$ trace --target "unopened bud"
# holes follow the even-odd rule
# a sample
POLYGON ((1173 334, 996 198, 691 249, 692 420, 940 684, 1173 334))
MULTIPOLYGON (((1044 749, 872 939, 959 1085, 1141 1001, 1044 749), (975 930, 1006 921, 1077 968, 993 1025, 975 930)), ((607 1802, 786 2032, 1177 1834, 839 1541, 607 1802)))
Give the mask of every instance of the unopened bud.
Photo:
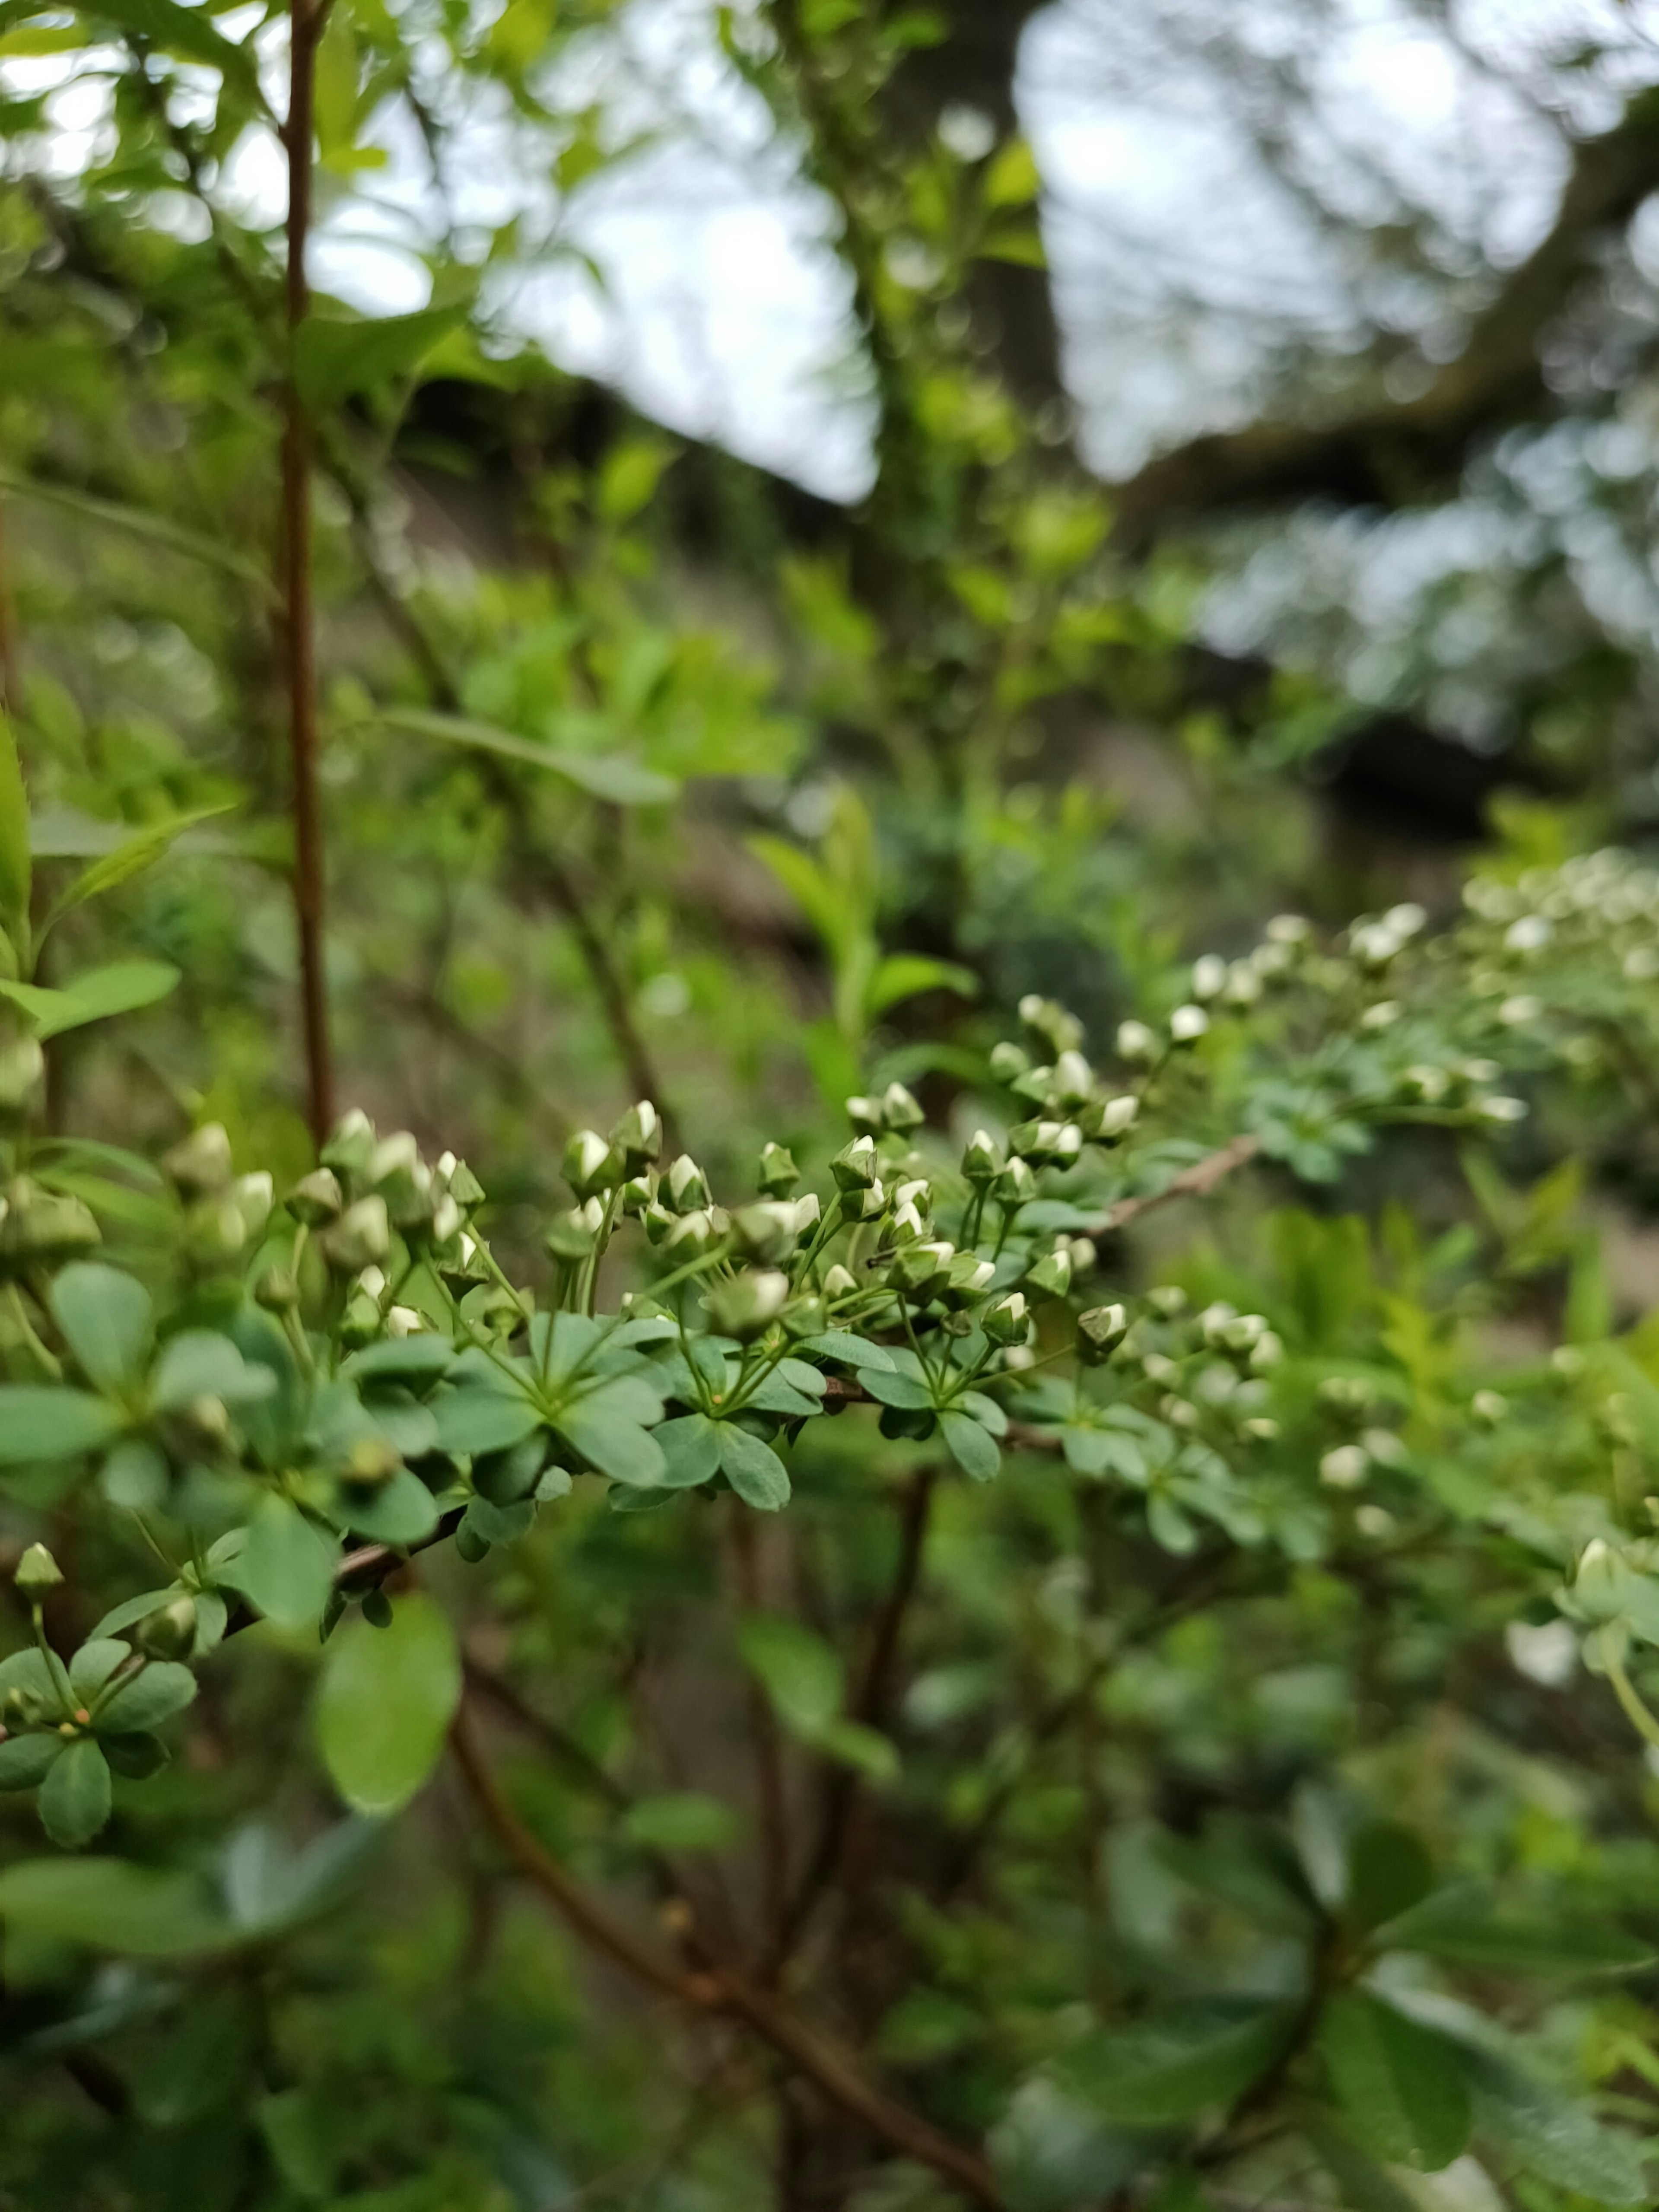
POLYGON ((844 1100, 844 1109, 856 1133, 873 1135, 880 1133, 883 1126, 881 1102, 870 1095, 852 1095, 844 1100))
POLYGON ((792 1194, 799 1180, 799 1171, 789 1150, 775 1143, 767 1143, 761 1155, 757 1181, 762 1194, 773 1198, 787 1198, 792 1194))
POLYGON ((300 1223, 314 1229, 326 1226, 339 1218, 344 1207, 343 1195, 337 1176, 329 1168, 319 1168, 310 1172, 297 1183, 284 1202, 287 1209, 300 1223))
POLYGON ((839 1188, 847 1194, 867 1190, 876 1184, 878 1178, 878 1163, 874 1143, 871 1136, 865 1134, 853 1139, 831 1158, 830 1171, 839 1188))
POLYGON ((1228 968, 1226 962, 1217 955, 1208 954, 1200 957, 1195 963, 1192 972, 1191 987, 1193 998, 1200 1002, 1212 1000, 1220 996, 1227 985, 1228 968))
POLYGON ((790 1297, 788 1279, 781 1271, 747 1271, 708 1293, 704 1302, 714 1333, 747 1343, 764 1334, 782 1312, 790 1297))
POLYGON ((797 1240, 794 1205, 781 1200, 761 1200, 732 1213, 732 1231, 740 1248, 750 1257, 768 1266, 775 1266, 793 1254, 797 1240))
POLYGON ((1026 1299, 1022 1292, 1015 1291, 992 1303, 981 1316, 981 1325, 988 1339, 994 1346, 1008 1346, 1024 1343, 1029 1332, 1030 1320, 1026 1299))
POLYGON ((144 1619, 138 1629, 136 1640, 141 1650, 149 1658, 164 1661, 178 1661, 185 1658, 194 1648, 198 1617, 194 1598, 183 1594, 144 1619))
POLYGON ((584 1204, 556 1217, 546 1231, 544 1241, 547 1250, 554 1259, 567 1262, 584 1261, 595 1250, 604 1218, 603 1206, 597 1196, 589 1198, 584 1204))
POLYGON ((644 1099, 629 1109, 617 1123, 611 1133, 611 1144, 621 1155, 627 1170, 635 1173, 659 1158, 662 1145, 662 1124, 654 1104, 644 1099))
POLYGON ((228 1188, 234 1175, 229 1138, 222 1125, 216 1122, 198 1128, 165 1153, 161 1163, 164 1172, 182 1197, 193 1200, 219 1196, 228 1188))
POLYGON ((1079 1356, 1087 1364, 1097 1364, 1109 1357, 1121 1341, 1127 1330, 1128 1318, 1125 1306, 1120 1303, 1086 1310, 1079 1317, 1077 1346, 1079 1356))
POLYGON ((1024 1279, 1028 1289, 1036 1295, 1048 1297, 1064 1297, 1070 1290, 1073 1273, 1069 1251, 1062 1248, 1049 1253, 1027 1269, 1024 1279))
POLYGON ((1172 1042, 1178 1046, 1194 1042, 1206 1032, 1209 1026, 1209 1018, 1202 1007, 1193 1003, 1176 1007, 1170 1018, 1170 1033, 1172 1042))
POLYGON ((622 1162, 607 1139, 592 1128, 574 1132, 565 1146, 562 1166, 564 1177, 580 1200, 585 1200, 599 1191, 613 1188, 621 1179, 622 1162))
POLYGON ((255 1302, 268 1311, 281 1313, 296 1307, 300 1301, 301 1292, 298 1279, 292 1269, 279 1264, 273 1264, 262 1272, 253 1287, 255 1302))
POLYGON ((881 1116, 884 1126, 891 1132, 904 1133, 921 1126, 925 1119, 923 1109, 914 1096, 903 1084, 896 1080, 889 1085, 881 1099, 881 1116))
POLYGON ((42 1084, 46 1068, 44 1051, 39 1040, 32 1036, 15 1036, 0 1047, 0 1119, 10 1121, 21 1115, 42 1084))
POLYGON ((1158 1042, 1154 1031, 1146 1024, 1138 1020, 1130 1019, 1121 1024, 1116 1033, 1116 1049, 1121 1059, 1136 1063, 1149 1062, 1158 1055, 1158 1042))
POLYGON ((971 1186, 980 1188, 991 1182, 1000 1170, 1003 1162, 1000 1149, 988 1133, 982 1129, 975 1132, 965 1147, 962 1162, 962 1172, 971 1186))
POLYGON ((355 1275, 387 1258, 391 1247, 391 1226, 385 1200, 376 1194, 356 1201, 318 1240, 327 1266, 338 1274, 355 1275))
POLYGON ((44 1545, 37 1542, 25 1551, 15 1572, 14 1583, 20 1594, 32 1601, 43 1597, 49 1591, 62 1585, 64 1577, 53 1556, 44 1545))
POLYGON ((708 1206, 710 1200, 709 1188, 702 1169, 690 1155, 681 1154, 671 1165, 666 1174, 667 1205, 677 1213, 688 1213, 708 1206))
POLYGON ((335 1171, 348 1186, 361 1179, 365 1173, 375 1146, 374 1125, 361 1109, 353 1109, 342 1117, 320 1152, 320 1164, 335 1171))
POLYGON ((1011 1041, 1003 1041, 994 1047, 989 1056, 990 1073, 996 1080, 1006 1085, 1011 1084, 1029 1071, 1031 1066, 1030 1055, 1020 1046, 1011 1041))

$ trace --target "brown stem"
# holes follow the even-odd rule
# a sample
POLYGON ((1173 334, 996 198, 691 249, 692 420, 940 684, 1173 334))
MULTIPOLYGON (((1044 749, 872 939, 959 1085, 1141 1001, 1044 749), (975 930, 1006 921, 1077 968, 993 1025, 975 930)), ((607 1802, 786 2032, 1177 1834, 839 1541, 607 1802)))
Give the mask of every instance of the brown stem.
POLYGON ((298 936, 309 1124, 319 1148, 333 1122, 333 1079, 324 963, 324 859, 317 772, 318 730, 315 617, 313 592, 311 459, 309 427, 295 375, 294 349, 310 305, 305 256, 310 224, 315 55, 326 14, 325 0, 290 0, 290 82, 289 111, 283 133, 288 163, 287 259, 284 296, 289 358, 284 382, 282 455, 283 648, 289 694, 293 815, 295 846, 293 890, 298 936))
POLYGON ((1206 1196, 1229 1175, 1257 1157, 1261 1149, 1260 1139, 1253 1135, 1242 1134, 1176 1175, 1163 1190, 1144 1196, 1120 1200, 1088 1226, 1087 1234, 1100 1235, 1115 1232, 1147 1212, 1185 1195, 1206 1196))
POLYGON ((481 1754, 464 1705, 452 1733, 453 1746, 466 1785, 498 1841, 521 1872, 550 1899, 586 1941, 647 1986, 697 2013, 738 2018, 833 2103, 898 2154, 927 2166, 952 2183, 987 2212, 1006 2212, 990 2172, 980 2159, 871 2086, 846 2057, 793 2014, 778 1997, 710 1955, 693 1932, 687 1943, 707 1957, 706 1967, 687 1971, 676 1967, 590 1897, 520 1820, 481 1754))
MULTIPOLYGON (((790 1839, 781 1741, 775 1711, 759 1683, 751 1681, 748 1692, 750 1722, 754 1744, 761 1817, 763 1929, 762 1949, 770 1971, 785 1947, 790 1839)), ((739 1601, 745 1613, 759 1611, 762 1599, 753 1523, 745 1509, 734 1498, 735 1515, 729 1525, 739 1601)))
MULTIPOLYGON (((867 1727, 880 1727, 888 1708, 893 1668, 903 1625, 919 1583, 938 1468, 919 1468, 904 1491, 900 1509, 900 1551, 893 1580, 874 1624, 860 1676, 850 1709, 852 1717, 867 1727)), ((786 1955, 824 1890, 838 1876, 860 1791, 860 1777, 850 1768, 837 1765, 828 1776, 822 1821, 813 1855, 784 1921, 782 1940, 786 1955)))

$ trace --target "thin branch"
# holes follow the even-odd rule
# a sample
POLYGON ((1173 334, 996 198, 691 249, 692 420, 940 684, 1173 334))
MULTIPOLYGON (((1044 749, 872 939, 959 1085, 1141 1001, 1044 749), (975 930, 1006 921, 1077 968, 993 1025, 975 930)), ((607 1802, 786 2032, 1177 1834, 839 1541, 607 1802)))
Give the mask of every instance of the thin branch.
MULTIPOLYGON (((850 1707, 851 1716, 866 1727, 881 1727, 890 1702, 893 1668, 904 1623, 919 1584, 933 1493, 940 1471, 932 1465, 916 1470, 901 1501, 899 1556, 891 1584, 874 1623, 858 1687, 850 1707)), ((861 1784, 856 1771, 840 1764, 832 1768, 827 1778, 823 1819, 813 1855, 784 1921, 781 1934, 784 1954, 792 1947, 822 1893, 839 1875, 861 1784)))
POLYGON ((453 1747, 468 1790, 498 1841, 520 1871, 550 1898, 586 1942, 647 1987, 697 2014, 738 2018, 826 2097, 898 2154, 924 2164, 955 2185, 986 2212, 1007 2212, 990 2171, 979 2158, 872 2087, 848 2059, 796 2017, 780 1999, 712 1956, 692 1927, 685 1929, 686 1948, 707 1957, 708 1965, 688 1971, 675 1966, 589 1896, 519 1818, 481 1754, 464 1704, 453 1731, 453 1747))
POLYGON ((1206 1196, 1231 1173, 1256 1158, 1261 1150, 1259 1138, 1243 1133, 1176 1176, 1162 1190, 1151 1194, 1119 1200, 1086 1228, 1085 1233, 1095 1236, 1115 1233, 1144 1214, 1183 1196, 1206 1196))
MULTIPOLYGON (((763 1951, 770 1977, 787 1947, 787 1889, 791 1847, 781 1738, 775 1713, 759 1681, 750 1680, 747 1691, 750 1731, 753 1741, 761 1818, 763 1951)), ((761 1598, 754 1528, 750 1516, 733 1499, 737 1512, 728 1524, 740 1607, 746 1614, 760 1610, 761 1598)))
POLYGON ((321 819, 317 775, 318 726, 315 615, 313 591, 311 452, 306 409, 296 380, 295 348, 310 306, 305 255, 310 223, 315 57, 326 10, 323 0, 290 0, 290 77, 289 113, 282 133, 288 163, 287 259, 284 295, 288 354, 283 393, 283 429, 282 449, 283 651, 288 678, 295 854, 293 888, 298 934, 309 1123, 319 1149, 334 1120, 334 1085, 327 1016, 324 945, 325 884, 321 819))

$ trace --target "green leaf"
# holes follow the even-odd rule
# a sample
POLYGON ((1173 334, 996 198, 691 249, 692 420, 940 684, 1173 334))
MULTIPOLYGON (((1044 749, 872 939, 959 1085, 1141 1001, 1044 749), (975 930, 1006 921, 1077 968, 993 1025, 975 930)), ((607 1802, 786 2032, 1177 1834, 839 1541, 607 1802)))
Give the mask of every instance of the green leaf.
POLYGON ((49 1858, 15 1863, 0 1872, 0 1921, 15 1931, 112 1953, 158 1958, 199 1954, 222 1946, 227 1931, 222 1922, 209 1911, 194 1879, 107 1857, 73 1861, 49 1858))
POLYGON ((744 1619, 738 1632, 738 1648, 744 1662, 760 1682, 781 1718, 792 1733, 813 1741, 840 1716, 843 1692, 842 1661, 828 1644, 800 1623, 780 1615, 756 1613, 744 1619))
POLYGON ((872 1018, 905 999, 932 990, 945 990, 967 999, 978 994, 979 981, 970 969, 924 955, 904 953, 886 956, 878 967, 866 994, 866 1006, 872 1018))
POLYGON ((24 1791, 40 1784, 64 1748, 64 1739, 53 1730, 8 1737, 0 1743, 0 1792, 24 1791))
POLYGON ((36 1035, 44 1040, 107 1018, 143 1008, 170 994, 180 980, 179 969, 164 962, 140 960, 112 963, 85 973, 66 988, 49 991, 0 979, 0 993, 28 1015, 36 1035))
POLYGON ((249 1522, 246 1544, 238 1559, 222 1571, 222 1579, 240 1590, 262 1614, 283 1627, 303 1627, 319 1618, 331 1592, 337 1552, 320 1533, 288 1499, 272 1495, 262 1501, 249 1522))
POLYGON ((893 1371, 893 1362, 888 1348, 861 1338, 848 1331, 837 1330, 800 1340, 796 1351, 811 1358, 830 1360, 860 1370, 893 1371))
POLYGON ((78 1850, 97 1835, 108 1820, 112 1800, 110 1769, 100 1747, 94 1740, 84 1739, 70 1743, 53 1765, 42 1784, 38 1802, 41 1821, 51 1838, 65 1849, 78 1850))
POLYGON ((443 1609, 422 1593, 394 1600, 391 1624, 380 1630, 355 1620, 342 1629, 326 1648, 317 1706, 317 1737, 325 1764, 343 1798, 358 1813, 382 1818, 400 1809, 423 1786, 437 1763, 461 1692, 460 1660, 453 1633, 443 1609))
POLYGON ((477 720, 422 710, 398 708, 385 710, 379 718, 387 726, 477 750, 559 776, 607 803, 626 806, 663 804, 675 798, 679 786, 623 753, 553 747, 477 720))
POLYGON ((675 459, 674 449, 660 439, 632 436, 617 441, 607 453, 599 470, 593 494, 594 510, 602 520, 613 525, 625 523, 644 509, 654 495, 665 469, 675 459))
POLYGON ((939 1428, 953 1459, 975 1480, 983 1482, 994 1480, 1000 1469, 1000 1455, 997 1443, 981 1424, 966 1413, 947 1410, 939 1415, 939 1428))
POLYGON ((1378 2166, 1340 2129, 1334 2118, 1321 2112, 1302 2115, 1299 2124, 1310 2144, 1340 2186, 1343 2202, 1358 2212, 1423 2212, 1418 2198, 1410 2195, 1382 2167, 1378 2166))
POLYGON ((984 182, 984 198, 987 208, 998 209, 1026 205, 1036 198, 1042 185, 1035 157, 1027 141, 1015 137, 1005 143, 996 155, 987 171, 984 182))
POLYGON ((114 889, 153 866, 185 832, 204 822, 232 811, 229 802, 197 810, 149 824, 126 838, 112 851, 97 858, 53 902, 40 930, 42 936, 70 911, 114 889))
POLYGON ((361 1498, 349 1494, 343 1506, 343 1516, 353 1531, 380 1543, 405 1547, 423 1542, 437 1527, 441 1514, 430 1491, 416 1474, 406 1468, 398 1470, 387 1482, 361 1498))
POLYGON ((100 1487, 111 1505, 140 1513, 159 1510, 166 1503, 169 1485, 167 1462, 155 1445, 142 1438, 128 1437, 117 1443, 106 1457, 100 1472, 100 1487))
POLYGON ((933 1389, 922 1376, 896 1369, 890 1371, 866 1368, 862 1376, 863 1385, 869 1395, 882 1403, 905 1411, 933 1410, 934 1400, 933 1389))
POLYGON ((1437 2172, 1461 2155, 1468 2142, 1472 2120, 1471 2099, 1456 2048, 1447 2039, 1413 2021, 1365 1991, 1350 1989, 1330 1996, 1321 2014, 1317 2042, 1336 2092, 1368 2146, 1384 2161, 1437 2172))
POLYGON ((559 1413, 556 1425, 559 1433, 595 1471, 618 1483, 642 1488, 661 1486, 667 1474, 665 1459, 652 1432, 622 1412, 614 1411, 603 1401, 611 1395, 608 1390, 577 1402, 559 1413))
POLYGON ((70 1686, 78 1703, 88 1706, 119 1667, 134 1657, 126 1643, 112 1638, 95 1638, 83 1644, 70 1657, 68 1670, 70 1686))
POLYGON ((1653 1948, 1606 1926, 1585 1926, 1560 1917, 1544 1922, 1524 1922, 1492 1914, 1484 1891, 1462 1886, 1442 1890, 1379 1929, 1379 1941, 1389 1949, 1419 1952, 1472 1969, 1528 1976, 1573 1976, 1630 1972, 1652 1963, 1653 1948))
POLYGON ((720 1850, 732 1842, 739 1826, 732 1811, 718 1799, 695 1793, 670 1793, 636 1800, 623 1817, 622 1830, 632 1842, 661 1851, 689 1851, 720 1850))
POLYGON ((113 1772, 126 1778, 142 1780, 149 1778, 167 1764, 168 1755, 163 1742, 151 1733, 137 1732, 112 1735, 100 1731, 99 1741, 113 1772))
MULTIPOLYGON (((256 561, 238 553, 222 541, 189 530, 164 516, 91 495, 73 488, 15 477, 0 467, 0 490, 59 507, 70 514, 149 539, 185 556, 241 578, 265 595, 272 590, 270 571, 256 561)), ((58 844, 55 848, 40 844, 33 848, 44 857, 80 857, 80 851, 58 844)), ((0 27, 7 19, 6 8, 0 4, 0 27)))
POLYGON ((465 304, 456 303, 400 315, 372 319, 312 313, 300 326, 294 341, 293 371, 295 387, 304 404, 313 410, 326 408, 351 395, 414 373, 430 349, 467 314, 465 304))
POLYGON ((734 1492, 755 1510, 775 1511, 789 1503, 792 1485, 782 1461, 770 1447, 734 1422, 718 1423, 721 1468, 734 1492))
POLYGON ((437 1449, 447 1453, 475 1455, 508 1449, 526 1440, 543 1423, 543 1417, 532 1401, 520 1392, 470 1386, 434 1396, 430 1402, 437 1429, 437 1449))
POLYGON ((720 1466, 720 1431, 717 1425, 700 1413, 666 1421, 653 1431, 665 1462, 665 1486, 674 1488, 694 1487, 713 1480, 720 1466))
POLYGON ((1348 1855, 1346 1903, 1350 1916, 1360 1928, 1370 1930, 1395 1918, 1426 1898, 1433 1884, 1432 1863, 1425 1846, 1413 1832, 1394 1821, 1378 1820, 1360 1828, 1352 1838, 1348 1855))
POLYGON ((131 1680, 124 1684, 96 1716, 97 1728, 117 1735, 150 1730, 193 1701, 198 1687, 196 1678, 187 1666, 171 1662, 149 1662, 131 1680))
POLYGON ((79 1389, 40 1385, 0 1386, 0 1467, 69 1458, 107 1442, 119 1426, 119 1415, 101 1400, 79 1389))
POLYGON ((123 1630, 146 1618, 179 1594, 180 1585, 175 1584, 168 1588, 143 1593, 118 1605, 104 1615, 93 1629, 91 1641, 112 1638, 123 1630))
POLYGON ((887 1783, 896 1779, 900 1771, 899 1755, 890 1739, 872 1727, 849 1719, 834 1719, 823 1728, 814 1738, 816 1747, 830 1757, 860 1771, 874 1783, 887 1783))
POLYGON ((32 880, 27 805, 14 731, 9 717, 0 710, 0 923, 15 939, 23 936, 30 907, 32 880))
POLYGON ((1563 2190, 1578 2192, 1601 2205, 1650 2204, 1640 2151, 1633 2139, 1602 2127, 1581 2105, 1572 2102, 1548 2083, 1501 2055, 1485 2049, 1468 2049, 1463 2055, 1474 2087, 1478 2127, 1528 2172, 1563 2190))
POLYGON ((1110 1472, 1137 1486, 1144 1486, 1147 1477, 1146 1462, 1141 1446, 1135 1438, 1118 1430, 1069 1423, 1059 1431, 1062 1455, 1072 1470, 1088 1478, 1099 1478, 1110 1472))
POLYGON ((1188 2120, 1206 2111, 1227 2108, 1275 2063, 1294 2033, 1299 2008, 1287 2001, 1266 2007, 1242 2019, 1158 2027, 1091 2036, 1067 2054, 1060 2069, 1063 2081, 1108 2119, 1134 2125, 1156 2126, 1188 2120))
POLYGON ((131 1276, 100 1262, 76 1262, 64 1268, 52 1285, 51 1308, 71 1352, 91 1382, 100 1389, 112 1389, 136 1377, 143 1370, 154 1330, 154 1308, 147 1290, 131 1276))
POLYGON ((274 1395, 277 1378, 261 1363, 246 1360, 230 1339, 210 1330, 187 1330, 168 1339, 161 1349, 152 1383, 151 1403, 157 1411, 173 1411, 203 1397, 218 1398, 228 1406, 246 1406, 274 1395))
POLYGON ((62 1687, 40 1650, 27 1646, 0 1661, 0 1698, 15 1688, 41 1700, 46 1710, 55 1713, 64 1713, 62 1687))

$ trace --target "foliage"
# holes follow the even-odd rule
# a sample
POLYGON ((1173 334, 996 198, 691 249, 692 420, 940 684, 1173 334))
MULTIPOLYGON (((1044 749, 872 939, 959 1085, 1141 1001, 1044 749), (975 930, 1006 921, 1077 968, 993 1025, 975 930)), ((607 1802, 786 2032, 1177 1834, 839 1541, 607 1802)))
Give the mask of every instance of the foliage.
MULTIPOLYGON (((1291 749, 1186 711, 1182 611, 1113 550, 1108 511, 988 368, 964 307, 985 265, 1040 258, 1028 149, 894 122, 906 68, 945 27, 824 0, 721 18, 727 54, 829 198, 880 413, 880 479, 841 548, 784 550, 735 471, 706 475, 737 620, 686 570, 694 456, 626 420, 576 439, 552 372, 500 343, 482 276, 515 235, 434 248, 431 306, 380 320, 285 298, 273 241, 222 184, 234 148, 271 140, 262 26, 149 0, 141 8, 5 11, 0 54, 51 55, 107 93, 109 131, 70 181, 48 173, 38 100, 7 106, 5 499, 17 579, 0 681, 0 1537, 13 1570, 0 1677, 0 2055, 8 2091, 0 2203, 69 2208, 652 2206, 1132 2208, 1636 2204, 1651 2201, 1656 1923, 1649 1770, 1659 1680, 1659 1335, 1609 1285, 1596 1222, 1645 1196, 1659 1047, 1659 878, 1552 814, 1512 807, 1452 918, 1347 888, 1270 763, 1291 749), (410 511, 462 445, 433 429, 432 393, 507 448, 514 557, 433 556, 410 511), (1063 717, 1079 699, 1155 724, 1188 805, 1159 827, 1070 765, 1063 717), (304 720, 307 644, 319 647, 328 878, 307 890, 274 740, 304 720), (289 531, 315 491, 320 628, 266 581, 282 480, 289 531), (298 1052, 290 895, 326 940, 327 1024, 298 1052), (322 1046, 356 1103, 313 1144, 295 1102, 322 1046)), ((629 156, 552 65, 610 9, 390 12, 343 0, 314 33, 315 182, 363 192, 393 112, 442 141, 445 99, 492 99, 563 194, 629 156)))

